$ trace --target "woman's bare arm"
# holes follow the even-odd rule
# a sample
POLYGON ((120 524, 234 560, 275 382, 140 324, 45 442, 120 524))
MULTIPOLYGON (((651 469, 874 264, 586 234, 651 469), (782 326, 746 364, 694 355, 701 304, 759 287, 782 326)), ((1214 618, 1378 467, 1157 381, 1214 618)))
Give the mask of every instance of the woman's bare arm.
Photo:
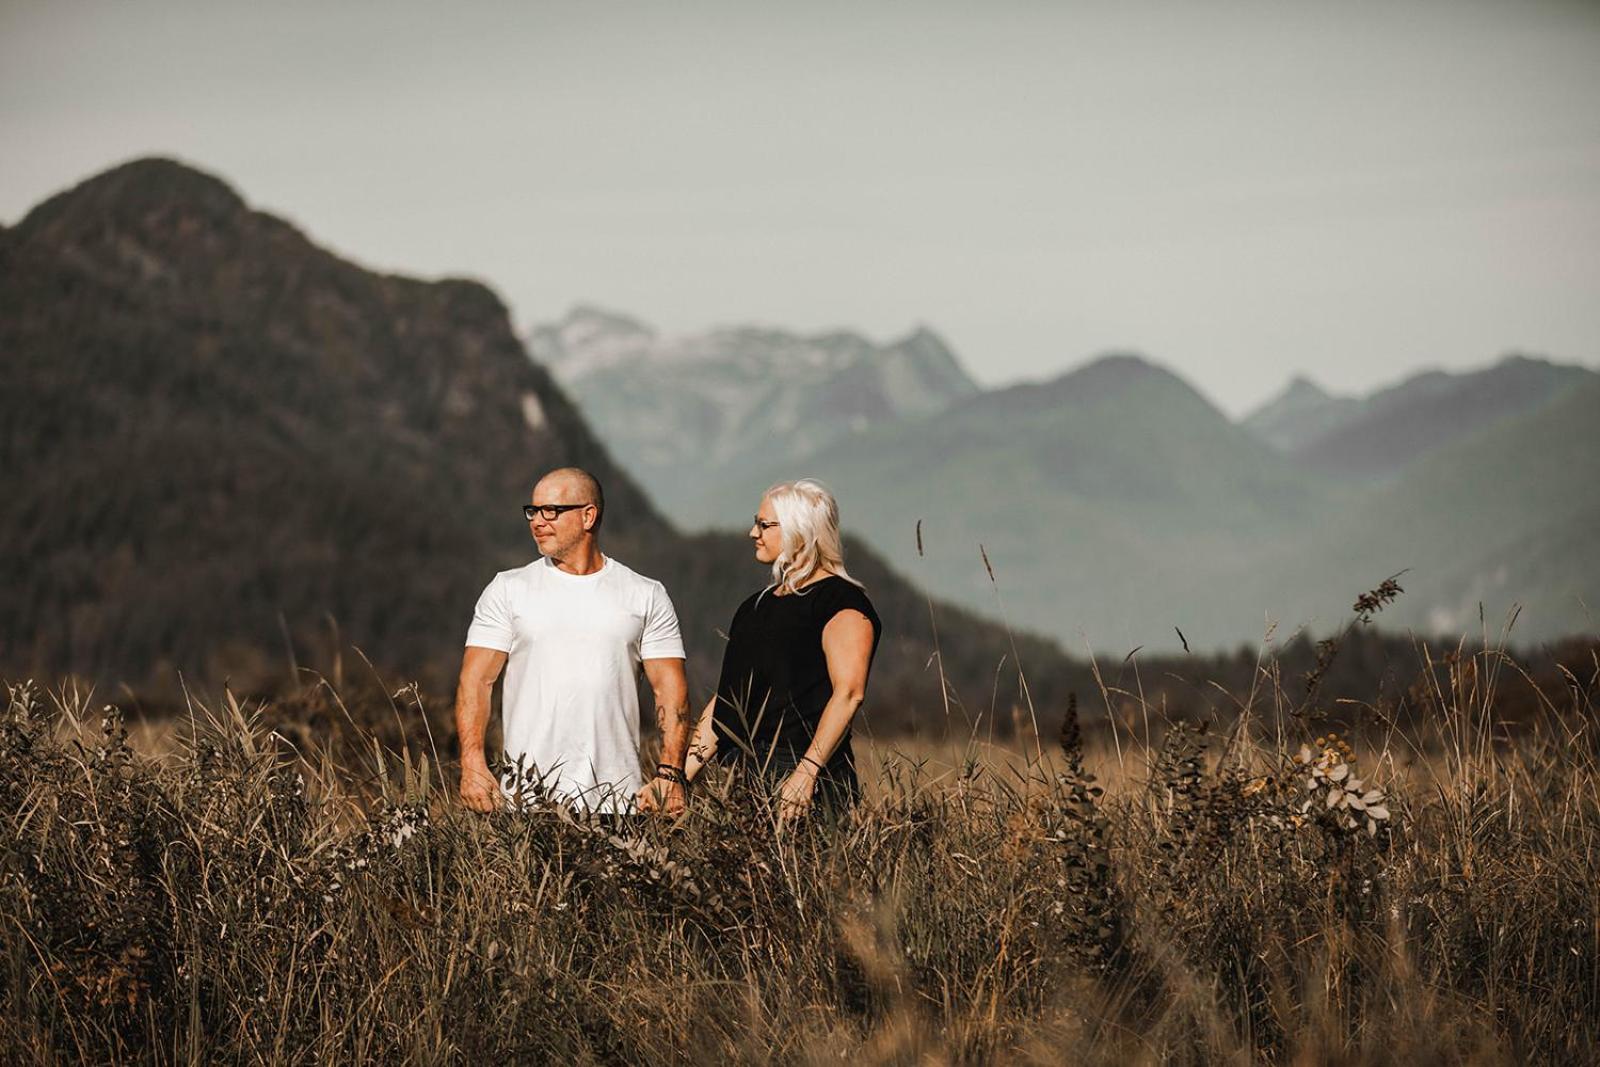
POLYGON ((823 629, 822 643, 832 686, 832 694, 822 713, 817 729, 801 761, 780 788, 780 811, 790 817, 801 814, 809 805, 817 774, 832 756, 848 730, 864 698, 874 641, 874 632, 871 622, 859 611, 848 609, 838 612, 823 629))
POLYGON ((700 715, 690 742, 685 768, 685 775, 691 781, 716 752, 717 746, 714 724, 714 714, 716 699, 714 694, 700 715))

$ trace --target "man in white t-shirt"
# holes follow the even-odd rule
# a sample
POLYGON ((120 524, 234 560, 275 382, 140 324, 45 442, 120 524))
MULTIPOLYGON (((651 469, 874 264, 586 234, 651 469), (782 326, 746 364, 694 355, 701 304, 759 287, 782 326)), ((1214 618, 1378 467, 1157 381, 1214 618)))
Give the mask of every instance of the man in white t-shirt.
POLYGON ((662 585, 601 554, 597 536, 605 510, 599 481, 579 468, 562 468, 540 479, 524 511, 541 556, 527 566, 498 573, 480 595, 467 636, 455 710, 462 766, 460 794, 466 806, 488 813, 520 789, 537 789, 591 811, 614 813, 634 809, 677 815, 684 809, 686 780, 683 773, 689 729, 684 654, 677 618, 662 585), (635 673, 641 664, 654 692, 662 738, 661 764, 648 784, 640 771, 639 705, 635 673), (518 782, 500 780, 488 769, 484 748, 492 688, 504 668, 502 711, 505 756, 522 770, 518 782))

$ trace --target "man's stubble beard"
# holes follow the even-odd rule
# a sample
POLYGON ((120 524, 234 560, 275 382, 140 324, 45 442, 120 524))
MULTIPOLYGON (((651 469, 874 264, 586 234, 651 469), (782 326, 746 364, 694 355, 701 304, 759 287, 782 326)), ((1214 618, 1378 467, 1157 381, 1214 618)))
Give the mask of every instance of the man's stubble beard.
POLYGON ((582 543, 583 537, 581 533, 568 539, 555 538, 547 551, 543 543, 535 542, 540 552, 555 563, 560 564, 568 562, 573 555, 578 544, 582 543))

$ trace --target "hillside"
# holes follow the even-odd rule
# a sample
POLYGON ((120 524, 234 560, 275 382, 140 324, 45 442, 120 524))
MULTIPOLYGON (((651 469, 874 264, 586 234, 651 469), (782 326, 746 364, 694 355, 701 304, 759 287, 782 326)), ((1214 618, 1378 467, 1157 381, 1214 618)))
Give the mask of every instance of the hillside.
POLYGON ((635 319, 580 306, 559 322, 534 329, 528 342, 533 359, 547 365, 578 402, 585 415, 662 508, 680 525, 691 529, 710 525, 687 501, 732 470, 809 454, 883 424, 938 412, 978 390, 942 339, 924 328, 884 346, 848 331, 809 335, 751 327, 732 327, 666 339, 635 319))

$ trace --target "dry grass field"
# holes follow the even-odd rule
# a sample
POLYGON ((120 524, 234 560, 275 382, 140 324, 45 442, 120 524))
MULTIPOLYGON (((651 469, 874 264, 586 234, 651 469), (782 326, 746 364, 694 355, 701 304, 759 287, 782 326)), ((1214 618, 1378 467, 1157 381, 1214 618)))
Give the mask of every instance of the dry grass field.
POLYGON ((1508 724, 1497 718, 1498 693, 1519 680, 1508 656, 1487 647, 1441 658, 1406 727, 1371 722, 1345 739, 1271 685, 1239 697, 1239 718, 1204 731, 1136 707, 1135 730, 1090 728, 1122 694, 1098 693, 1052 737, 858 740, 869 797, 849 821, 781 830, 762 800, 713 775, 680 825, 604 826, 555 806, 482 818, 459 809, 414 689, 359 697, 322 685, 281 704, 196 700, 186 721, 132 727, 81 692, 12 685, 0 729, 0 1055, 6 1062, 515 1063, 1592 1063, 1600 1034, 1600 778, 1594 696, 1600 671, 1542 695, 1539 720, 1508 724))

